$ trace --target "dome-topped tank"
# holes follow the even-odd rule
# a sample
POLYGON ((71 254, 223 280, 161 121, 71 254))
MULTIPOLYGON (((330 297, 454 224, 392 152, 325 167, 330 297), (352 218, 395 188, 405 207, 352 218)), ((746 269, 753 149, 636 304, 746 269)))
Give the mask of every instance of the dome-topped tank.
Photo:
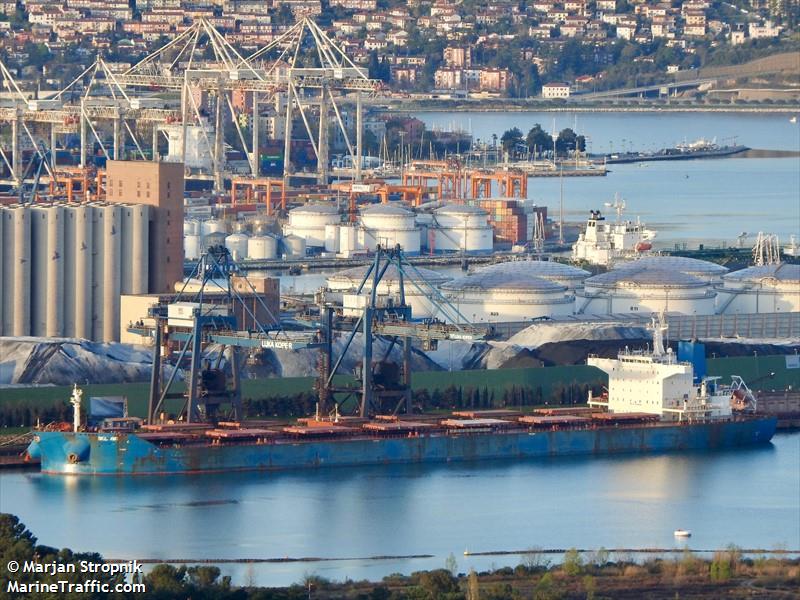
POLYGON ((420 250, 420 231, 417 225, 414 213, 408 209, 396 204, 377 204, 362 210, 360 221, 361 225, 359 245, 372 252, 378 245, 385 247, 400 246, 406 254, 418 254, 420 250))
POLYGON ((446 283, 441 286, 442 293, 459 311, 470 322, 516 322, 530 320, 536 318, 568 315, 572 313, 573 299, 566 286, 547 279, 509 270, 485 269, 446 283))
POLYGON ((340 223, 341 219, 338 208, 334 205, 326 204, 308 204, 297 207, 289 211, 289 220, 284 229, 285 235, 295 235, 304 239, 308 247, 315 248, 325 248, 325 231, 327 226, 340 223))
POLYGON ((430 224, 429 247, 436 252, 461 251, 469 253, 487 253, 493 250, 493 229, 489 222, 489 214, 483 208, 467 205, 450 204, 435 210, 430 224))
POLYGON ((539 277, 565 286, 570 290, 578 289, 583 287, 583 282, 591 275, 588 271, 569 265, 553 261, 531 260, 517 260, 489 265, 476 270, 477 273, 488 272, 505 272, 523 277, 539 277))
POLYGON ((668 313, 706 315, 714 314, 714 301, 716 294, 709 281, 676 269, 655 268, 646 264, 637 265, 637 261, 625 269, 617 269, 588 278, 584 283, 584 290, 578 293, 576 300, 576 312, 580 314, 647 314, 664 312, 668 313))
POLYGON ((718 282, 729 271, 726 267, 712 262, 688 257, 672 256, 649 256, 626 262, 619 262, 614 265, 614 270, 633 269, 639 271, 643 269, 653 269, 665 271, 676 271, 697 277, 705 281, 718 282))
POLYGON ((747 313, 800 312, 800 265, 796 264, 779 263, 767 265, 758 265, 732 272, 724 276, 722 285, 718 288, 717 311, 724 314, 747 313))

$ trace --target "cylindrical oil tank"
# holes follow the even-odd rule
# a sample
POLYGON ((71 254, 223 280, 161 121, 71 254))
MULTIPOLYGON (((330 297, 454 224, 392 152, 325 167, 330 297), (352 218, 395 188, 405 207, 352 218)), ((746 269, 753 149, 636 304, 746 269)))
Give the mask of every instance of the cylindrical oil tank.
POLYGON ((276 258, 277 254, 277 239, 271 236, 253 236, 248 239, 247 257, 252 260, 267 260, 276 258))
POLYGON ((195 235, 199 233, 200 226, 198 221, 194 220, 185 220, 183 225, 183 229, 184 235, 195 235))
POLYGON ((400 246, 406 254, 418 254, 420 250, 420 232, 413 212, 399 205, 385 204, 378 204, 370 207, 361 212, 361 223, 363 231, 362 238, 365 248, 373 251, 377 245, 388 247, 400 246))
POLYGON ((14 290, 13 313, 13 326, 12 331, 14 336, 30 336, 31 255, 31 231, 30 212, 27 207, 17 206, 11 208, 13 219, 13 286, 14 290))
POLYGON ((249 236, 243 233, 233 233, 235 234, 228 235, 225 240, 225 245, 231 254, 234 261, 237 261, 246 258, 247 254, 249 236))
POLYGON ((227 233, 227 229, 226 225, 223 221, 216 219, 210 219, 202 222, 201 227, 201 233, 204 235, 221 232, 222 233, 227 233))
POLYGON ((284 254, 288 257, 294 258, 305 257, 306 255, 306 239, 293 235, 283 237, 282 242, 284 250, 284 254))
POLYGON ((346 254, 355 251, 359 249, 358 240, 358 235, 359 231, 354 225, 343 225, 339 227, 339 252, 346 254))
POLYGON ((79 338, 90 339, 92 335, 93 282, 92 271, 93 243, 93 230, 92 207, 85 204, 69 208, 74 216, 74 246, 72 250, 75 262, 75 271, 74 281, 75 299, 74 336, 79 338))
POLYGON ((329 224, 325 226, 325 252, 339 252, 339 236, 340 224, 329 224))
POLYGON ((232 227, 233 233, 242 233, 247 234, 251 229, 251 225, 247 222, 241 221, 234 222, 232 227))
POLYGON ((101 208, 103 217, 102 247, 103 257, 102 271, 103 283, 102 322, 102 341, 107 342, 119 340, 120 297, 121 283, 120 271, 121 249, 121 229, 122 207, 115 205, 109 205, 101 208))
POLYGON ((467 205, 448 205, 436 210, 432 225, 435 229, 432 237, 434 251, 462 251, 470 253, 482 253, 491 252, 493 248, 493 230, 488 220, 489 216, 487 212, 481 208, 467 205))
POLYGON ((332 205, 306 205, 292 209, 289 213, 289 221, 285 229, 286 235, 295 235, 304 239, 307 247, 321 248, 325 247, 326 237, 326 226, 340 223, 341 219, 337 207, 332 205))
POLYGON ((197 260, 200 255, 201 239, 199 235, 196 234, 184 235, 184 252, 186 260, 197 260))

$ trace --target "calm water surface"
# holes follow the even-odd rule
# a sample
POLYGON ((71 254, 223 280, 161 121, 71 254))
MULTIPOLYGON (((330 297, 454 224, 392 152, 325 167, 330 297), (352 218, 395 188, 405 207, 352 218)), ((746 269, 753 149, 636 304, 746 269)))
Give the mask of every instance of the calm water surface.
POLYGON ((800 433, 777 435, 769 446, 723 452, 491 462, 469 464, 351 468, 271 474, 260 473, 158 478, 73 478, 21 473, 0 474, 0 510, 17 514, 44 544, 98 551, 108 557, 200 558, 287 557, 357 558, 384 555, 432 554, 434 558, 221 566, 238 581, 253 580, 266 585, 289 584, 310 572, 332 578, 379 578, 390 573, 443 567, 449 553, 456 555, 461 570, 519 563, 519 557, 463 557, 464 549, 472 551, 578 547, 673 547, 676 543, 671 532, 678 527, 693 530, 690 547, 708 549, 735 543, 744 547, 800 549, 800 433))
MULTIPOLYGON (((590 209, 600 209, 618 193, 628 202, 628 218, 639 217, 660 232, 655 245, 666 248, 685 241, 691 248, 700 243, 717 245, 723 242, 731 245, 743 231, 751 234, 747 244, 752 244, 756 232, 761 231, 778 234, 784 242, 792 235, 800 237, 800 157, 749 159, 731 157, 724 159, 614 165, 607 177, 563 178, 564 218, 569 221, 584 221, 590 209)), ((499 136, 508 128, 517 127, 525 133, 538 121, 547 130, 567 127, 577 127, 577 131, 587 136, 589 151, 654 150, 702 137, 729 144, 736 135, 737 142, 753 148, 800 151, 800 126, 789 123, 789 115, 724 114, 716 113, 598 113, 594 114, 550 113, 428 113, 415 114, 430 127, 470 130, 477 139, 489 140, 494 132, 499 136)), ((530 178, 528 197, 537 204, 548 206, 551 217, 557 217, 562 183, 556 178, 530 178)))

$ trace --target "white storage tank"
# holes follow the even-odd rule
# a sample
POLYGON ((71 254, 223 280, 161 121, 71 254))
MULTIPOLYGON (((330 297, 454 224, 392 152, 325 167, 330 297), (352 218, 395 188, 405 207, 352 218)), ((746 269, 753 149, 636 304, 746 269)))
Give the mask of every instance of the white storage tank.
POLYGON ((476 269, 476 273, 489 272, 503 272, 512 273, 522 277, 540 277, 564 286, 572 292, 583 287, 583 282, 591 275, 588 271, 569 265, 553 261, 529 260, 517 260, 489 265, 476 269))
POLYGON ((195 260, 199 259, 201 251, 201 236, 195 234, 184 235, 184 255, 186 260, 195 260))
POLYGON ((329 224, 325 226, 325 251, 335 253, 339 252, 340 242, 340 224, 329 224))
POLYGON ((537 318, 570 315, 573 310, 573 297, 566 286, 543 278, 506 270, 483 270, 451 281, 441 286, 442 293, 452 303, 468 322, 480 323, 523 322, 537 318))
POLYGON ((690 315, 713 315, 716 294, 710 282, 677 270, 663 270, 644 267, 617 269, 588 278, 584 283, 584 289, 578 293, 575 302, 576 314, 637 314, 648 315, 660 312, 690 315))
POLYGON ((306 241, 304 238, 294 235, 284 236, 282 240, 283 252, 288 258, 297 258, 306 256, 306 241))
POLYGON ((214 246, 224 246, 227 234, 223 232, 213 232, 203 236, 202 241, 202 250, 204 250, 214 246))
POLYGON ((407 255, 419 254, 421 245, 420 238, 420 231, 413 212, 399 205, 387 204, 378 204, 362 210, 360 222, 361 230, 359 241, 365 249, 372 251, 379 245, 390 248, 399 245, 407 255))
POLYGON ((200 225, 198 221, 194 220, 184 220, 183 231, 184 235, 194 235, 199 234, 200 230, 200 225))
POLYGON ((489 222, 489 213, 480 207, 465 205, 450 204, 436 210, 431 224, 432 234, 429 238, 430 250, 436 252, 443 252, 456 251, 470 253, 487 253, 493 250, 493 229, 489 222))
POLYGON ((724 266, 708 261, 688 257, 672 256, 646 256, 634 260, 614 263, 613 269, 633 269, 637 270, 648 269, 655 269, 665 271, 675 271, 687 274, 705 281, 715 283, 721 282, 722 278, 729 270, 724 266))
POLYGON ((364 248, 359 245, 359 229, 354 225, 344 225, 344 224, 339 227, 339 246, 338 251, 347 257, 348 255, 364 248))
POLYGON ((287 236, 294 235, 304 239, 308 248, 326 248, 326 226, 340 223, 341 218, 337 207, 332 205, 309 204, 291 209, 288 214, 289 220, 283 231, 287 236))
POLYGON ((247 256, 248 248, 249 236, 243 233, 235 233, 227 236, 225 239, 225 246, 230 253, 234 261, 242 260, 247 256))
POLYGON ((722 285, 717 288, 717 312, 721 314, 754 313, 800 312, 800 265, 781 263, 778 264, 754 266, 730 273, 724 276, 722 285))
POLYGON ((268 260, 275 259, 277 255, 277 239, 271 236, 251 236, 248 241, 247 258, 253 260, 268 260))
MULTIPOLYGON (((433 290, 451 279, 451 277, 429 269, 417 267, 404 275, 404 291, 407 304, 411 306, 413 318, 436 317, 439 311, 430 298, 438 296, 433 290)), ((370 265, 365 265, 337 272, 327 278, 327 288, 334 293, 334 301, 343 301, 337 294, 351 294, 356 291, 370 265)), ((392 263, 387 269, 378 286, 377 293, 380 303, 386 303, 389 299, 395 303, 399 303, 400 297, 399 285, 400 280, 396 265, 392 263)), ((362 293, 366 294, 371 292, 373 273, 365 284, 362 293)))
POLYGON ((226 225, 223 221, 216 219, 209 219, 201 222, 201 232, 204 236, 213 233, 227 233, 227 229, 226 225))

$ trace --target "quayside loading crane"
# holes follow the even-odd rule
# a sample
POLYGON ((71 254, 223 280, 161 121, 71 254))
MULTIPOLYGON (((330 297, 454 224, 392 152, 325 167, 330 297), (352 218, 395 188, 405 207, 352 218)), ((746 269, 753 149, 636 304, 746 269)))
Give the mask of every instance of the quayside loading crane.
POLYGON ((263 310, 274 324, 265 327, 231 281, 239 270, 225 246, 214 246, 207 249, 175 298, 150 308, 146 322, 142 320, 129 326, 129 332, 153 338, 153 363, 147 415, 147 424, 154 424, 167 399, 183 398, 184 402, 180 415, 187 422, 216 422, 221 416, 221 407, 227 404, 232 420, 242 419, 239 355, 241 350, 278 349, 294 350, 319 347, 317 332, 288 332, 284 330, 246 277, 241 277, 247 292, 252 292, 263 310), (174 391, 177 372, 188 356, 190 368, 186 379, 186 391, 174 391), (168 349, 173 342, 178 344, 179 354, 168 378, 164 379, 168 349), (237 311, 255 324, 253 329, 243 330, 238 327, 237 311), (211 344, 220 345, 220 350, 213 362, 202 357, 211 344), (221 367, 224 353, 229 353, 230 373, 221 367))
POLYGON ((489 335, 489 329, 469 325, 467 320, 405 257, 400 247, 388 248, 378 246, 373 261, 366 271, 355 293, 361 308, 359 317, 354 321, 343 316, 342 306, 337 306, 325 292, 321 293, 319 299, 323 335, 322 350, 317 386, 318 398, 318 414, 323 416, 329 413, 342 414, 342 406, 352 398, 358 399, 355 404, 359 417, 411 411, 411 339, 419 340, 425 350, 434 350, 439 340, 481 341, 489 335), (357 386, 337 385, 334 380, 359 331, 362 335, 363 358, 357 386), (436 318, 415 320, 405 296, 406 285, 414 286, 435 308, 436 318), (391 267, 395 268, 399 281, 399 295, 390 297, 378 293, 379 285, 391 267), (347 335, 342 351, 334 362, 333 341, 335 331, 342 331, 347 335), (373 360, 376 337, 388 339, 388 346, 378 361, 373 360), (402 366, 389 360, 393 349, 400 344, 402 348, 402 366), (367 283, 371 281, 370 289, 366 291, 367 283))

